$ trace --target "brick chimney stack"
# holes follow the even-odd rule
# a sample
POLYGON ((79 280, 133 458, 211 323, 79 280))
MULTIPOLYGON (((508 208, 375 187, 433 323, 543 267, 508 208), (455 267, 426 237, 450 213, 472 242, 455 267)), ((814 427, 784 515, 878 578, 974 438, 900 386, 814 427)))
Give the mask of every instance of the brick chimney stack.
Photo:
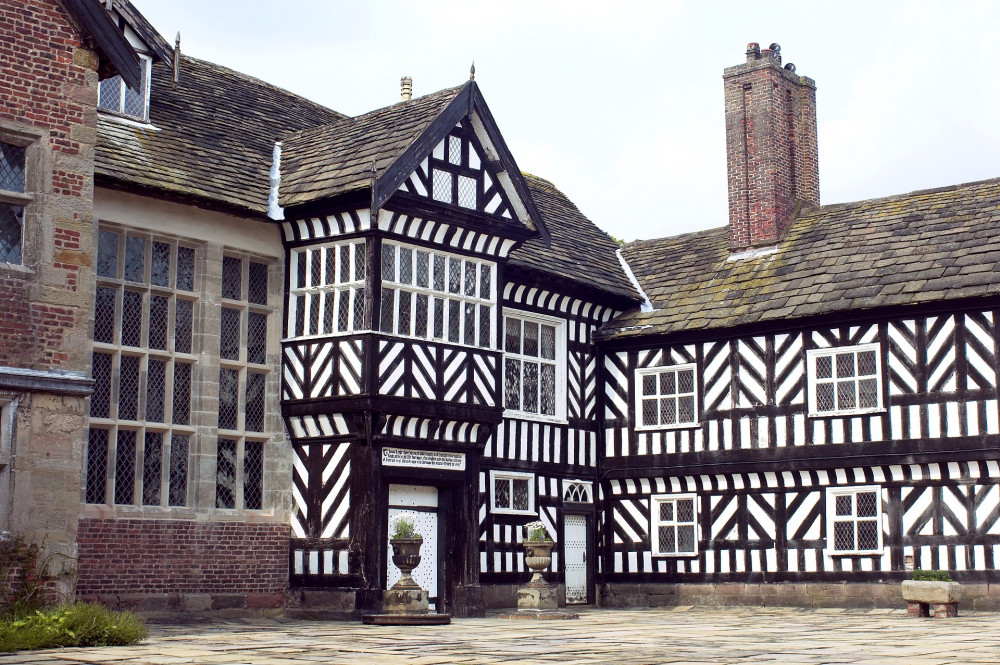
POLYGON ((772 246, 780 242, 800 206, 819 206, 818 156, 815 101, 815 83, 811 78, 797 75, 791 62, 783 68, 779 44, 762 50, 756 42, 747 46, 746 63, 724 69, 730 240, 730 251, 735 252, 772 246))

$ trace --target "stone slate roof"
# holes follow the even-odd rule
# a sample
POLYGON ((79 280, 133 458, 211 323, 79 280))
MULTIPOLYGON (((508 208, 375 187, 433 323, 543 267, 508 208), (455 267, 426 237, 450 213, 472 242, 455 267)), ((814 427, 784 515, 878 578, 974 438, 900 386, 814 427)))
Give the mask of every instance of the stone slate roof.
POLYGON ((292 132, 342 119, 343 115, 279 88, 224 67, 182 55, 180 83, 174 87, 171 65, 154 65, 152 73, 150 121, 156 129, 144 128, 99 114, 95 173, 99 183, 153 189, 168 195, 196 199, 244 213, 266 214, 270 183, 269 178, 274 142, 292 132))
POLYGON ((371 185, 371 169, 373 161, 379 173, 383 172, 420 136, 463 89, 463 85, 373 111, 289 136, 282 144, 282 177, 279 202, 284 208, 365 188, 371 185))
POLYGON ((879 199, 807 209, 798 215, 775 253, 729 261, 728 227, 656 240, 633 242, 622 252, 657 311, 628 313, 608 323, 601 337, 619 339, 644 335, 718 329, 735 326, 860 311, 879 307, 900 306, 1000 294, 1000 178, 879 199))
POLYGON ((618 244, 581 213, 574 203, 550 182, 535 176, 524 174, 525 181, 551 237, 548 244, 541 238, 531 238, 510 254, 510 265, 576 282, 581 282, 612 295, 638 301, 639 297, 631 282, 626 276, 616 255, 618 244))

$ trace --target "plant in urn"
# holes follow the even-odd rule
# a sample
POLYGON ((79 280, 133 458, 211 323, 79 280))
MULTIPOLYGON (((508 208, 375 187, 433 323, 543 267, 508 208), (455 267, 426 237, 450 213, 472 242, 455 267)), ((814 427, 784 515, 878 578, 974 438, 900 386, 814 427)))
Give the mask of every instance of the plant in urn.
POLYGON ((533 576, 527 585, 530 587, 549 586, 541 573, 551 564, 551 551, 553 547, 553 543, 544 525, 539 520, 525 525, 525 539, 522 543, 525 549, 525 564, 533 571, 533 576))
POLYGON ((419 553, 423 540, 421 534, 416 532, 414 516, 410 513, 402 513, 394 518, 390 541, 393 551, 392 560, 401 572, 401 578, 392 586, 393 590, 422 589, 412 578, 411 573, 420 563, 421 557, 419 553))

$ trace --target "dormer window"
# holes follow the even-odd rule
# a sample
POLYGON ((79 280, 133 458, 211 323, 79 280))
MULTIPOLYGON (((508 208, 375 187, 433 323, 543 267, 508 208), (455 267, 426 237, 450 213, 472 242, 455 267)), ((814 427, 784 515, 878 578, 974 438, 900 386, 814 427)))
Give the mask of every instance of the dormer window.
POLYGON ((99 86, 98 109, 108 111, 145 122, 148 118, 150 71, 151 61, 149 57, 140 55, 141 72, 140 77, 140 89, 136 90, 130 87, 118 76, 101 81, 99 86))

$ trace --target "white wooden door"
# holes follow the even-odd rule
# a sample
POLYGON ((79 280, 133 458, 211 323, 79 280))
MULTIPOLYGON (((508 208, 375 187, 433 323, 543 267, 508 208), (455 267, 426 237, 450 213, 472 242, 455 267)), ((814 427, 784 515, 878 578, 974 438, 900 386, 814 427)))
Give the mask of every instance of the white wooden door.
MULTIPOLYGON (((438 526, 438 493, 436 487, 391 484, 389 488, 389 506, 388 515, 390 522, 394 516, 404 512, 409 512, 415 515, 416 529, 423 539, 420 553, 422 562, 412 571, 412 579, 428 592, 431 609, 435 608, 438 596, 438 544, 437 540, 438 526)), ((400 571, 392 562, 392 546, 387 542, 387 589, 398 581, 401 575, 400 571)))
POLYGON ((566 515, 564 521, 564 543, 565 557, 564 561, 566 596, 566 604, 587 604, 587 581, 588 573, 587 550, 587 521, 585 516, 577 515, 566 515))

